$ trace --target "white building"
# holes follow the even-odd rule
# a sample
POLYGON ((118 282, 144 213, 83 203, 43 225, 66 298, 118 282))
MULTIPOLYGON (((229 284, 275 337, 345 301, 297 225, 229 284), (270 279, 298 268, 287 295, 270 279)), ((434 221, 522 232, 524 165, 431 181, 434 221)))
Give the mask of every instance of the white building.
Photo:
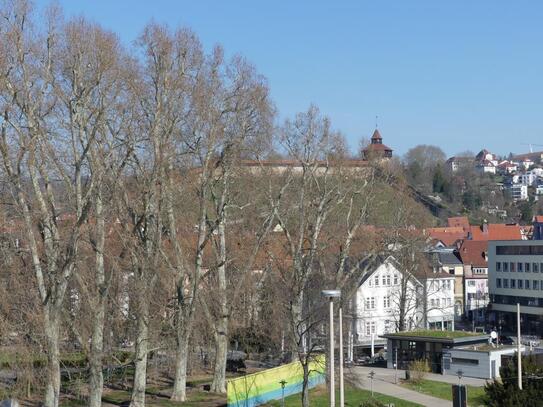
MULTIPOLYGON (((399 305, 398 301, 401 292, 402 274, 397 263, 391 256, 384 260, 380 260, 373 269, 368 271, 362 278, 353 300, 353 325, 354 340, 356 344, 369 346, 372 340, 385 333, 397 332, 397 327, 399 315, 399 305)), ((406 322, 408 329, 413 329, 418 325, 415 319, 416 313, 416 297, 412 295, 406 305, 406 322)), ((411 293, 416 291, 414 281, 406 281, 407 292, 411 293)))
POLYGON ((520 161, 520 165, 525 169, 529 169, 531 166, 535 164, 532 160, 528 158, 524 158, 524 159, 520 161))
POLYGON ((355 345, 369 348, 373 344, 384 345, 384 341, 378 339, 379 335, 397 332, 399 323, 401 298, 405 298, 404 313, 404 329, 409 330, 423 327, 426 314, 427 328, 432 329, 454 329, 454 275, 442 272, 427 273, 423 278, 400 272, 400 266, 392 256, 377 261, 374 268, 370 269, 361 279, 352 303, 353 333, 355 345))
POLYGON ((422 328, 442 330, 454 330, 454 321, 455 317, 454 310, 455 299, 454 292, 454 275, 439 271, 423 278, 418 277, 422 284, 426 283, 426 293, 423 286, 419 290, 421 300, 417 312, 416 320, 424 321, 424 306, 423 302, 425 297, 427 298, 427 326, 422 328))
POLYGON ((538 177, 534 172, 530 171, 519 175, 518 182, 523 185, 530 186, 536 184, 538 177))
POLYGON ((479 173, 486 174, 484 173, 496 174, 496 166, 493 162, 488 160, 484 160, 477 163, 475 168, 479 173))
POLYGON ((492 310, 491 320, 499 330, 513 333, 516 329, 516 307, 519 302, 522 316, 521 321, 522 334, 543 336, 543 240, 518 240, 513 241, 490 241, 488 246, 489 266, 489 285, 490 299, 492 310))
POLYGON ((505 187, 507 192, 508 192, 512 200, 516 202, 516 201, 527 200, 528 198, 528 189, 527 185, 519 184, 507 184, 505 187))

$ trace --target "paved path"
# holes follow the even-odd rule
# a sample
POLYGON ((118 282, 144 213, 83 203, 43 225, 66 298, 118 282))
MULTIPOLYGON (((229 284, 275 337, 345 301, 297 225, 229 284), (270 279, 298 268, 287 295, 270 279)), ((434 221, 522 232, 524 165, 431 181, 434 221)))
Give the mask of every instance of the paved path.
MULTIPOLYGON (((367 375, 373 370, 375 373, 373 384, 373 390, 377 392, 430 407, 448 407, 452 406, 452 402, 444 399, 434 397, 411 390, 396 384, 394 384, 395 380, 395 371, 391 369, 367 367, 353 367, 346 370, 345 379, 362 389, 371 390, 371 382, 367 375)), ((457 383, 458 379, 453 376, 447 376, 435 374, 428 374, 427 379, 449 383, 457 383)), ((475 386, 483 386, 486 381, 482 379, 466 378, 461 382, 475 386)), ((398 379, 406 377, 403 370, 398 370, 398 379)))
MULTIPOLYGON (((426 395, 394 384, 394 378, 392 375, 392 382, 390 382, 388 377, 381 375, 377 371, 373 381, 373 391, 394 397, 429 407, 452 407, 452 402, 426 395)), ((354 367, 346 370, 346 379, 355 386, 367 390, 371 390, 371 382, 368 376, 369 371, 374 370, 372 369, 358 367, 354 367)))
MULTIPOLYGON (((349 369, 355 374, 367 377, 370 371, 374 371, 376 375, 380 377, 382 380, 394 383, 395 373, 394 369, 359 366, 356 366, 349 369)), ((458 380, 457 376, 428 373, 425 377, 426 379, 436 381, 453 384, 457 384, 458 380)), ((464 377, 462 380, 462 384, 470 385, 476 387, 483 387, 486 383, 486 379, 472 378, 464 377)), ((402 379, 405 378, 405 370, 398 369, 397 374, 398 379, 402 379)))

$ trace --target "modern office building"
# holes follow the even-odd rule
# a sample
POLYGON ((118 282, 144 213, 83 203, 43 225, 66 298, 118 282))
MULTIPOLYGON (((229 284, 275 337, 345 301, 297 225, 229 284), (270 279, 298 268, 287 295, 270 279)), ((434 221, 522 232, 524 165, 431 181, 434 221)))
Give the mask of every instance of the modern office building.
POLYGON ((523 335, 532 335, 543 336, 543 240, 518 240, 514 241, 490 241, 488 248, 489 286, 491 313, 488 321, 499 330, 506 333, 514 333, 516 329, 516 307, 519 302, 521 313, 521 327, 523 335))

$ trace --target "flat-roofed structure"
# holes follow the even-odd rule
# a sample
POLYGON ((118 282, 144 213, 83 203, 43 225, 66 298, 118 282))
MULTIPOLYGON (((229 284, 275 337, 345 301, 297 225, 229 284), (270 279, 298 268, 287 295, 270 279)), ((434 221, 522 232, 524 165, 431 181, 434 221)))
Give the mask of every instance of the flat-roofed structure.
MULTIPOLYGON (((500 377, 499 371, 503 361, 505 360, 504 356, 510 357, 516 354, 517 346, 496 346, 488 344, 480 344, 448 349, 443 351, 443 374, 456 375, 458 371, 462 371, 463 376, 486 379, 492 379, 500 377)), ((525 348, 523 345, 520 352, 524 352, 525 348)))
POLYGON ((381 335, 381 337, 387 339, 387 368, 393 368, 397 357, 398 368, 403 369, 408 368, 409 363, 415 360, 426 359, 433 373, 443 373, 443 352, 447 353, 451 349, 469 345, 475 345, 488 343, 489 339, 489 335, 471 332, 457 331, 418 330, 381 335))
POLYGON ((488 249, 489 287, 491 312, 489 321, 500 331, 513 334, 516 330, 516 304, 520 303, 521 319, 521 326, 523 335, 530 335, 543 336, 543 241, 539 240, 490 241, 488 249))

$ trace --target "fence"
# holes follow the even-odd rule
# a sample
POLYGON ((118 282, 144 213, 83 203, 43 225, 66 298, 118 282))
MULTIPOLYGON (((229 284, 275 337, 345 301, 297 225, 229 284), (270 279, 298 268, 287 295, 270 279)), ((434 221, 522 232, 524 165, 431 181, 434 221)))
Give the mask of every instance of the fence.
MULTIPOLYGON (((252 407, 260 405, 272 400, 281 398, 284 390, 284 397, 302 392, 303 376, 303 369, 299 361, 274 368, 237 378, 229 380, 227 384, 227 402, 229 407, 252 407), (281 381, 285 381, 283 390, 281 381)), ((309 388, 314 387, 325 382, 325 355, 318 355, 309 365, 309 388)))

